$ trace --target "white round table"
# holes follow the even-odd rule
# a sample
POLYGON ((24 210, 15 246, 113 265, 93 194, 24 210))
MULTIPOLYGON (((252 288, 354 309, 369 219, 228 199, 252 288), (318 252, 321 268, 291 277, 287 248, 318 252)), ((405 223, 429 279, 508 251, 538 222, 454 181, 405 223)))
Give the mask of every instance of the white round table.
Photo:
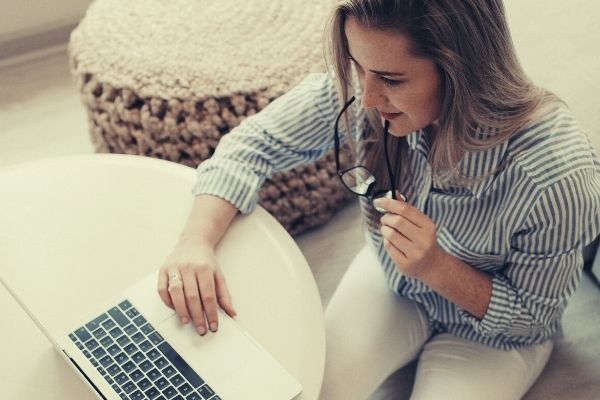
MULTIPOLYGON (((195 170, 175 163, 146 157, 124 155, 92 154, 47 159, 10 166, 0 170, 0 275, 7 287, 0 286, 0 307, 4 312, 0 333, 0 353, 4 356, 0 367, 4 399, 95 399, 94 395, 70 368, 9 292, 7 286, 45 325, 59 325, 65 314, 83 312, 96 303, 102 303, 160 266, 175 244, 194 200, 191 190, 195 177, 195 170)), ((227 281, 238 315, 236 319, 304 386, 300 399, 317 399, 322 383, 325 355, 325 335, 321 302, 311 270, 292 238, 263 208, 259 207, 250 215, 236 217, 219 246, 217 255, 227 281)))

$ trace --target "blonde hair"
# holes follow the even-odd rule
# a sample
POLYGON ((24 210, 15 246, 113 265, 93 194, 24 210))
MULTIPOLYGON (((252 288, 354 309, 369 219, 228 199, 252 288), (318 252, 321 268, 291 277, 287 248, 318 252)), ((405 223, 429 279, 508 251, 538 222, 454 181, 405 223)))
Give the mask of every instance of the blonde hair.
MULTIPOLYGON (((328 64, 337 77, 339 94, 342 101, 347 102, 353 79, 344 24, 347 18, 352 16, 363 27, 401 33, 411 41, 413 56, 430 59, 437 66, 441 84, 441 111, 435 127, 431 125, 425 128, 430 144, 428 159, 435 179, 441 182, 450 182, 465 185, 484 179, 504 166, 510 160, 505 160, 497 169, 482 176, 464 176, 456 169, 464 152, 489 149, 499 144, 532 123, 552 105, 563 102, 552 92, 535 86, 526 75, 518 61, 507 24, 503 2, 498 0, 344 0, 338 2, 332 13, 328 30, 329 39, 328 64), (482 130, 491 134, 482 136, 482 130)), ((361 163, 373 171, 380 187, 389 187, 383 156, 383 127, 374 110, 367 110, 366 114, 369 122, 360 143, 353 143, 353 147, 361 163)), ((400 149, 398 158, 393 161, 397 177, 397 187, 410 193, 410 167, 401 162, 406 159, 407 145, 406 138, 390 137, 389 149, 400 149)), ((395 157, 395 150, 389 156, 395 157)))

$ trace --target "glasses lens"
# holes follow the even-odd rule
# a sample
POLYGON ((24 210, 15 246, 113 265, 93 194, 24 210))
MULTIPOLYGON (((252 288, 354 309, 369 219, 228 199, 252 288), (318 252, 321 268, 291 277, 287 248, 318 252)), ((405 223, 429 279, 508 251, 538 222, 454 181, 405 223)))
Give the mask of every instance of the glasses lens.
POLYGON ((353 192, 359 195, 366 195, 368 191, 369 187, 375 180, 371 173, 364 167, 358 166, 344 172, 341 177, 344 184, 353 192))

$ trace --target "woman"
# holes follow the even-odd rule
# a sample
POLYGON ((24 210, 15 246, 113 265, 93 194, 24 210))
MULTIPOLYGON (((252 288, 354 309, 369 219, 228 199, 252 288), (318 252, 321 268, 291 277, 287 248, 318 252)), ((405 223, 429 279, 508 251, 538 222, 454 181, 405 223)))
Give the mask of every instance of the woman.
POLYGON ((393 371, 419 358, 412 399, 517 399, 524 395, 546 364, 560 328, 561 316, 581 277, 583 247, 600 233, 600 170, 598 157, 566 106, 553 94, 534 85, 520 67, 511 41, 501 0, 345 0, 335 7, 331 21, 330 42, 333 73, 312 75, 223 138, 213 158, 199 165, 195 203, 178 245, 162 267, 157 288, 164 303, 176 310, 183 324, 192 320, 200 335, 206 332, 205 314, 212 332, 217 330, 217 304, 233 317, 235 313, 224 279, 215 260, 214 249, 238 210, 249 214, 257 202, 257 190, 271 173, 317 159, 341 139, 353 145, 359 167, 339 171, 343 182, 359 195, 369 240, 350 265, 326 309, 327 358, 322 399, 366 399, 393 371), (389 190, 392 196, 372 199, 389 190))

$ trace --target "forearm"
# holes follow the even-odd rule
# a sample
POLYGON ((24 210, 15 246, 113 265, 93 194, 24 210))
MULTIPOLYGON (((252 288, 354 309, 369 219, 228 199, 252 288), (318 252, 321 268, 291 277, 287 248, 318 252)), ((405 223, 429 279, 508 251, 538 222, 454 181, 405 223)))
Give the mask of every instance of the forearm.
POLYGON ((238 209, 227 201, 215 196, 202 194, 195 197, 191 210, 183 230, 180 235, 180 242, 190 242, 207 244, 214 247, 218 244, 237 213, 238 209))
POLYGON ((450 301, 479 319, 483 318, 490 302, 492 291, 492 280, 491 276, 484 272, 478 270, 450 254, 442 250, 443 255, 440 262, 428 269, 422 278, 423 281, 436 292, 450 301))

